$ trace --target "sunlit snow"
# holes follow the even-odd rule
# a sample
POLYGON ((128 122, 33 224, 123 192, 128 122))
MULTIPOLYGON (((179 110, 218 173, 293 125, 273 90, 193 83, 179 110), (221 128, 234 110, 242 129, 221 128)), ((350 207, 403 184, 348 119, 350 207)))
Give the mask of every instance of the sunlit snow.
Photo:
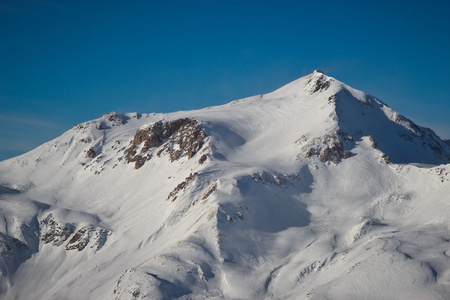
POLYGON ((164 114, 112 113, 74 127, 61 136, 19 157, 0 162, 0 299, 449 299, 450 293, 450 147, 430 130, 421 127, 397 113, 375 97, 356 90, 320 72, 316 71, 271 93, 237 100, 223 106, 164 114), (207 137, 195 141, 200 150, 185 149, 193 137, 186 130, 169 122, 187 118, 195 120, 207 137), (132 141, 139 129, 146 131, 158 121, 172 131, 164 134, 151 132, 146 137, 160 140, 149 143, 132 141), (128 160, 137 156, 143 159, 140 165, 128 160))

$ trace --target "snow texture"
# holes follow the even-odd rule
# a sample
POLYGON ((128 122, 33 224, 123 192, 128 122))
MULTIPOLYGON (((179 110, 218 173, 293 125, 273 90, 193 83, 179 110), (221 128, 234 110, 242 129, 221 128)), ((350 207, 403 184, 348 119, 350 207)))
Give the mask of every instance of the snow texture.
POLYGON ((428 129, 418 126, 376 98, 354 89, 319 71, 315 71, 271 93, 238 100, 222 106, 167 114, 109 113, 97 119, 76 126, 59 137, 21 156, 0 162, 0 299, 450 299, 450 145, 428 129))

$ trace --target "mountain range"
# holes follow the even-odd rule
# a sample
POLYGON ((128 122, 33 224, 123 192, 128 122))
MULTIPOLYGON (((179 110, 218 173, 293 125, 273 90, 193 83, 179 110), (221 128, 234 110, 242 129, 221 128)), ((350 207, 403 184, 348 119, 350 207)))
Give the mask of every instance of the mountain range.
POLYGON ((23 155, 0 162, 0 299, 450 299, 450 143, 398 113, 377 98, 355 89, 319 71, 315 71, 270 93, 237 100, 221 106, 163 114, 109 113, 97 119, 77 125, 59 137, 23 155))

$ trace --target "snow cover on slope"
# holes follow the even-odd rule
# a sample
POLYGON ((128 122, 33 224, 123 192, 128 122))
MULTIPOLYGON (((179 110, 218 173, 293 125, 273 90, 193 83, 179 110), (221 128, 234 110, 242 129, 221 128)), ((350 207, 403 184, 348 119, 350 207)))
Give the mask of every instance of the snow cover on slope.
POLYGON ((446 299, 450 297, 450 163, 450 146, 430 130, 416 125, 374 97, 358 91, 319 71, 315 71, 271 93, 234 101, 226 105, 199 110, 166 114, 110 113, 99 118, 76 126, 61 136, 24 155, 0 163, 0 298, 11 299, 370 299, 446 299))

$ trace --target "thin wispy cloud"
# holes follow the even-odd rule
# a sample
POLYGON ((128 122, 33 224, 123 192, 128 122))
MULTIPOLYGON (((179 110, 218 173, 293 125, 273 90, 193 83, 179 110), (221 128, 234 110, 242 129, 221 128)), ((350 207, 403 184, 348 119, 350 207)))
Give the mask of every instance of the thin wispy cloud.
POLYGON ((58 136, 64 131, 68 129, 67 126, 53 122, 32 117, 28 117, 13 115, 0 115, 0 160, 1 160, 24 153, 58 136))
POLYGON ((61 129, 67 127, 50 121, 37 119, 36 118, 28 117, 22 117, 11 115, 0 115, 0 122, 13 123, 19 123, 25 125, 35 126, 44 128, 61 129))

